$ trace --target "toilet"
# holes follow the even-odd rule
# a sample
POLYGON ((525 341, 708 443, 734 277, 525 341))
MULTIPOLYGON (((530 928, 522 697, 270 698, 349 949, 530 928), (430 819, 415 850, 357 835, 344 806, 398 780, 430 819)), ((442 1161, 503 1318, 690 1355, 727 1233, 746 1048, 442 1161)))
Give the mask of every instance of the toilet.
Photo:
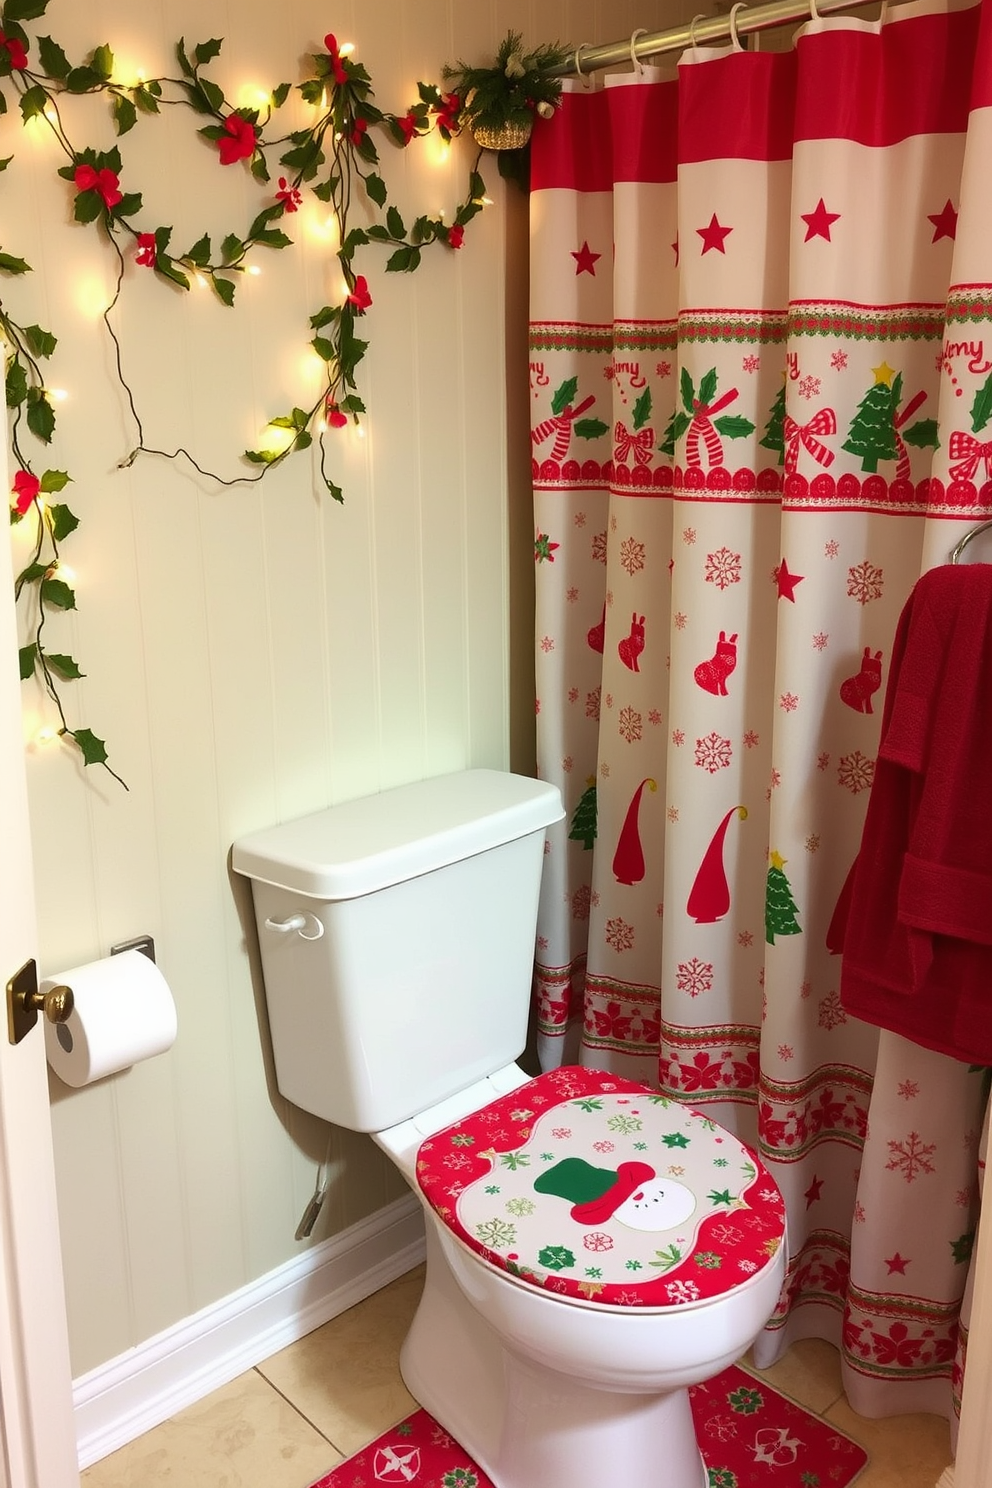
POLYGON ((530 1078, 516 1063, 526 1041, 536 922, 547 827, 565 814, 556 787, 502 771, 471 770, 399 787, 251 834, 233 844, 232 867, 251 881, 277 1082, 287 1099, 330 1122, 370 1134, 396 1164, 426 1209, 427 1269, 424 1293, 399 1360, 407 1388, 501 1488, 598 1488, 628 1482, 643 1488, 706 1488, 709 1479, 695 1438, 687 1388, 710 1379, 745 1353, 776 1307, 786 1255, 784 1204, 775 1183, 754 1153, 700 1112, 617 1075, 571 1066, 530 1078))

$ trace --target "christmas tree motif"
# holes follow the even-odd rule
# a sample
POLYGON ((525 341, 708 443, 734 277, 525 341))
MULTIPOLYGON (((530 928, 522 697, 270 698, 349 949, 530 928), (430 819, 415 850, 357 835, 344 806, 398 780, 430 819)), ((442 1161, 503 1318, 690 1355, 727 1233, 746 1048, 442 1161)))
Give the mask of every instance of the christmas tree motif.
POLYGON ((556 390, 552 398, 552 416, 538 424, 531 432, 532 443, 538 447, 554 434, 554 441, 551 458, 558 462, 563 461, 569 450, 572 434, 587 440, 597 438, 608 431, 608 425, 600 419, 579 417, 596 402, 595 395, 587 396, 578 406, 574 406, 574 399, 578 390, 578 378, 572 377, 563 382, 556 390))
POLYGON ((770 853, 770 867, 767 875, 765 916, 767 944, 775 944, 775 935, 789 935, 802 933, 796 917, 798 911, 791 891, 791 887, 783 870, 786 862, 775 850, 770 853))
POLYGON ((597 836, 597 789, 595 777, 588 777, 587 786, 577 805, 570 824, 569 839, 579 841, 586 850, 592 850, 597 836))
POLYGON ((731 809, 722 819, 705 853, 693 883, 687 902, 687 914, 698 924, 709 924, 718 922, 729 911, 731 900, 729 885, 723 862, 724 842, 729 824, 735 813, 741 821, 747 820, 747 809, 742 805, 731 809))
POLYGON ((617 464, 627 465, 632 456, 636 465, 646 466, 651 463, 654 440, 654 430, 646 426, 652 411, 652 397, 650 388, 646 388, 636 401, 632 410, 632 430, 628 431, 621 420, 616 421, 614 433, 614 459, 617 464))
POLYGON ((907 423, 927 397, 925 391, 918 392, 901 412, 899 408, 902 399, 903 385, 902 376, 884 362, 872 370, 876 380, 863 397, 842 448, 860 458, 864 472, 876 473, 879 460, 897 460, 896 479, 910 479, 910 463, 907 445, 936 448, 938 441, 938 427, 935 419, 920 420, 907 428, 907 423))
POLYGON ((785 441, 784 428, 786 412, 786 385, 783 377, 783 384, 776 397, 771 409, 764 433, 758 444, 778 453, 778 464, 783 465, 785 457, 785 441))
POLYGON ((645 875, 645 865, 638 824, 639 809, 643 790, 647 787, 652 792, 657 792, 657 782, 647 777, 637 788, 628 808, 613 860, 613 872, 618 883, 631 886, 642 881, 645 875))
POLYGON ((992 441, 981 442, 975 436, 983 431, 992 417, 992 374, 976 392, 971 409, 972 432, 952 432, 949 442, 950 474, 953 479, 959 481, 975 480, 980 463, 984 462, 986 479, 992 479, 992 441))

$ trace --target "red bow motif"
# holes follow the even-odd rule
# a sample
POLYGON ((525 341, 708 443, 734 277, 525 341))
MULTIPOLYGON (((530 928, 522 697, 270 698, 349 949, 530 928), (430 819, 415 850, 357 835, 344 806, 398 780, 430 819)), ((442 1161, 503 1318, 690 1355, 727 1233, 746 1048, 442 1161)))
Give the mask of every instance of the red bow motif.
POLYGON ((992 478, 992 441, 983 442, 974 437, 972 433, 955 431, 951 433, 949 443, 949 459, 959 463, 950 465, 949 473, 956 480, 973 480, 978 470, 979 462, 985 461, 986 478, 992 478))
POLYGON ((643 466, 650 464, 654 442, 654 431, 648 427, 637 432, 627 430, 622 422, 617 420, 614 431, 615 461, 625 465, 632 453, 636 464, 643 466))
POLYGON ((834 453, 821 442, 821 436, 830 435, 837 433, 836 413, 831 408, 823 408, 805 424, 801 426, 789 413, 784 416, 785 469, 788 475, 794 474, 798 463, 800 442, 821 466, 828 467, 835 459, 834 453))
POLYGON ((686 462, 689 467, 701 467, 699 443, 702 439, 711 467, 723 466, 724 460, 722 442, 712 423, 712 417, 737 398, 738 390, 731 389, 711 404, 702 404, 693 399, 693 417, 687 432, 686 451, 686 462))
POLYGON ((534 446, 542 444, 554 432, 555 440, 551 458, 560 462, 567 454, 570 442, 572 425, 575 419, 595 403, 595 396, 591 395, 575 408, 568 404, 561 414, 544 420, 533 429, 531 435, 534 446))

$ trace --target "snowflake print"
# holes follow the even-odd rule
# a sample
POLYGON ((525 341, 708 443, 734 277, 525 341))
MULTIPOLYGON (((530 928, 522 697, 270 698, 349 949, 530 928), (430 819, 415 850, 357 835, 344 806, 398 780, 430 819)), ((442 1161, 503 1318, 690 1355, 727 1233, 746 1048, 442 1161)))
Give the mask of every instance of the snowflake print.
POLYGON ((783 1061, 791 1060, 794 1056, 794 1051, 792 1047, 786 1044, 780 1044, 777 1049, 778 1057, 783 1061))
POLYGON ((639 1260, 633 1259, 628 1259, 625 1263, 625 1268, 632 1271, 642 1269, 642 1264, 639 1260))
POLYGON ((464 1147, 474 1145, 475 1140, 473 1136, 465 1133, 455 1133, 450 1139, 451 1145, 464 1147))
POLYGON ((875 766, 874 760, 862 755, 860 750, 856 750, 850 755, 841 757, 838 772, 838 783, 855 795, 871 787, 875 766))
POLYGON ((913 1182, 921 1173, 928 1174, 935 1172, 935 1167, 930 1160, 936 1149, 936 1143, 927 1144, 922 1142, 918 1133, 913 1130, 903 1142, 887 1141, 891 1159, 886 1164, 886 1170, 901 1172, 907 1183, 913 1182))
POLYGON ((586 1249, 595 1253, 610 1251, 614 1245, 614 1240, 610 1235, 604 1232, 592 1232, 583 1236, 583 1244, 586 1249))
POLYGON ((848 569, 847 594, 863 606, 872 601, 881 597, 883 586, 883 571, 866 559, 857 565, 848 569))
POLYGON ((808 1000, 811 994, 812 988, 810 981, 804 980, 801 985, 800 995, 803 1000, 808 1000))
POLYGON ((662 361, 656 364, 656 375, 661 378, 669 377, 672 372, 672 364, 666 361, 662 361))
POLYGON ((476 1235, 488 1248, 497 1248, 511 1245, 515 1242, 516 1236, 515 1226, 500 1219, 494 1218, 475 1226, 476 1235))
POLYGON ((677 630, 684 630, 687 623, 687 616, 682 612, 676 612, 673 618, 673 624, 677 630))
POLYGON ((634 943, 634 928, 617 915, 607 921, 605 931, 606 942, 615 950, 620 953, 632 948, 634 943))
POLYGON ((754 942, 754 936, 751 931, 745 930, 738 933, 737 938, 738 944, 743 948, 748 948, 752 946, 754 942))
POLYGON ((593 1280, 599 1280, 602 1276, 602 1269, 599 1267, 589 1267, 585 1269, 585 1276, 593 1280))
POLYGON ((919 1094, 920 1086, 918 1082, 911 1080, 906 1080, 897 1087, 897 1092, 900 1097, 907 1100, 914 1098, 919 1094))
POLYGON ((814 853, 819 850, 821 840, 819 834, 812 834, 805 839, 805 848, 807 852, 814 853))
POLYGON ((690 961, 678 963, 676 985, 679 991, 686 992, 693 998, 712 989, 714 968, 712 963, 705 963, 694 957, 690 961))
POLYGON ((540 1250, 538 1256, 539 1263, 551 1270, 559 1271, 575 1266, 575 1256, 566 1246, 549 1246, 540 1250))
POLYGON ((632 577, 645 567, 645 544, 631 537, 621 543, 620 552, 620 562, 624 570, 632 577))
POLYGON ((635 1116, 630 1116, 622 1114, 617 1114, 610 1117, 606 1123, 608 1129, 622 1135, 628 1135, 641 1130, 643 1126, 642 1120, 635 1116))
POLYGON ((455 1170, 462 1169, 470 1165, 470 1159, 464 1155, 458 1154, 450 1154, 444 1158, 444 1166, 450 1169, 455 1170))
POLYGON ((827 646, 829 638, 828 633, 818 632, 812 638, 812 642, 813 648, 819 651, 823 651, 827 646))
POLYGON ((593 1149, 601 1153, 609 1153, 615 1151, 615 1143, 608 1140, 601 1140, 593 1143, 593 1149))
POLYGON ((757 746, 760 741, 760 736, 756 730, 747 730, 743 736, 742 742, 745 748, 751 749, 757 746))
POLYGON ((824 771, 829 768, 830 760, 830 754, 826 752, 823 752, 817 755, 817 768, 822 771, 824 771))
POLYGON ((749 1273, 756 1271, 757 1267, 756 1263, 748 1259, 742 1259, 738 1261, 738 1268, 742 1271, 749 1273))
POLYGON ((594 561, 600 562, 605 565, 607 560, 607 534, 605 530, 603 532, 595 534, 592 539, 591 548, 591 555, 594 561))
POLYGON ((780 707, 786 712, 791 712, 797 710, 799 703, 799 697, 791 692, 787 692, 780 697, 780 707))
POLYGON ((564 756, 561 763, 563 772, 567 774, 571 772, 573 768, 574 762, 573 758, 570 756, 564 756))
POLYGON ((507 1201, 505 1206, 508 1212, 518 1217, 525 1217, 533 1213, 536 1208, 536 1204, 532 1201, 524 1197, 517 1197, 507 1201))
POLYGON ((679 820, 679 808, 675 806, 669 806, 667 809, 666 814, 668 821, 674 823, 679 820))
POLYGON ((840 545, 838 541, 834 540, 828 540, 824 546, 824 555, 828 558, 834 558, 838 556, 840 549, 840 545))
POLYGON ((601 689, 597 688, 593 691, 586 695, 585 716, 590 719, 598 721, 600 716, 601 694, 601 689))
POLYGON ((581 529, 586 525, 587 517, 584 511, 577 511, 573 520, 576 527, 581 529))
POLYGON ((828 1031, 847 1022, 847 1015, 841 1004, 839 994, 836 990, 831 992, 818 1003, 818 1025, 828 1031))
POLYGON ((742 370, 752 374, 760 368, 760 356, 753 354, 747 354, 742 359, 742 370))
POLYGON ((685 741, 685 735, 683 730, 679 729, 674 729, 671 736, 672 744, 676 747, 681 747, 685 741))
POLYGON ((773 768, 770 775, 770 783, 769 798, 770 796, 770 790, 778 788, 781 783, 781 773, 777 768, 773 768))
POLYGON ((591 908, 592 892, 590 884, 579 887, 570 898, 572 917, 580 921, 589 920, 591 908))
POLYGON ((722 768, 728 768, 732 758, 732 747, 730 739, 722 738, 716 731, 702 738, 697 738, 695 750, 695 764, 712 775, 722 768))
POLYGON ((966 1188, 958 1191, 955 1198, 955 1203, 961 1207, 967 1207, 971 1204, 972 1193, 970 1188, 966 1188))
POLYGON ((848 364, 848 353, 842 349, 838 349, 831 354, 830 363, 832 368, 836 370, 844 370, 848 364))
POLYGON ((549 653, 555 649, 555 643, 553 639, 548 636, 541 637, 540 646, 541 650, 545 653, 549 653))
POLYGON ((662 721, 662 714, 656 709, 651 709, 648 713, 648 722, 653 726, 659 726, 662 721))
POLYGON ((721 591, 741 581, 741 554, 733 553, 725 546, 720 549, 707 555, 705 569, 705 582, 713 583, 721 591))
POLYGON ((807 399, 811 399, 819 395, 821 387, 821 379, 808 375, 799 379, 798 386, 799 395, 807 399))
POLYGON ((619 734, 629 743, 639 741, 643 736, 643 720, 640 712, 631 707, 625 707, 620 713, 618 728, 619 734))
POLYGON ((569 703, 575 703, 579 698, 580 694, 579 689, 573 686, 569 688, 567 695, 569 703))
MULTIPOLYGON (((523 1152, 511 1152, 503 1152, 500 1156, 500 1163, 512 1171, 515 1171, 522 1167, 529 1166, 530 1162, 529 1155, 523 1152)), ((508 1134, 502 1130, 493 1135, 493 1142, 507 1139, 508 1134)))
POLYGON ((700 1294, 698 1286, 690 1281, 672 1281, 666 1285, 666 1293, 674 1304, 682 1304, 697 1300, 700 1294))
POLYGON ((570 1138, 572 1134, 571 1129, 566 1127, 557 1127, 552 1129, 552 1136, 559 1140, 566 1140, 570 1138))

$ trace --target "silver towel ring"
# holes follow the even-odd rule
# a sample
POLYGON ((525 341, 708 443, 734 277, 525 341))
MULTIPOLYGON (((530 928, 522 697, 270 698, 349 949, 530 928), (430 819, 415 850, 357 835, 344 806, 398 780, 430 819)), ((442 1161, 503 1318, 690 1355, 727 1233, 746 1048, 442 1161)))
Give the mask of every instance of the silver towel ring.
POLYGON ((958 564, 962 554, 972 540, 987 531, 992 530, 992 518, 979 524, 968 531, 959 541, 951 551, 949 558, 950 564, 958 564))

